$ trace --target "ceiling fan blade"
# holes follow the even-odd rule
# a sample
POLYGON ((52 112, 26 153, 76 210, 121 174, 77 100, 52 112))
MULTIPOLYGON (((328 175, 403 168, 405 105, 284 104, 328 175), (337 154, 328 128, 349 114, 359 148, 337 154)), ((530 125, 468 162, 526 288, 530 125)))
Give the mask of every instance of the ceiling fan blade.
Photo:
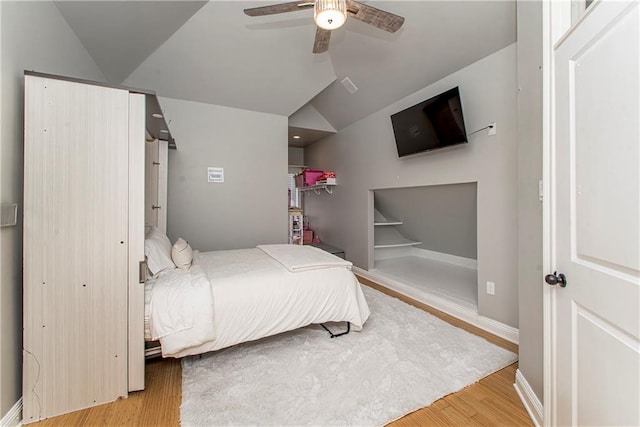
POLYGON ((313 49, 313 53, 322 53, 328 50, 331 33, 331 31, 327 30, 317 27, 314 43, 313 49))
POLYGON ((404 23, 404 18, 400 16, 364 4, 354 0, 347 0, 347 11, 349 16, 389 32, 392 33, 396 32, 404 23))
POLYGON ((278 4, 266 6, 244 9, 244 13, 249 16, 260 16, 283 13, 290 12, 312 8, 314 5, 314 1, 304 0, 306 1, 297 1, 278 4))

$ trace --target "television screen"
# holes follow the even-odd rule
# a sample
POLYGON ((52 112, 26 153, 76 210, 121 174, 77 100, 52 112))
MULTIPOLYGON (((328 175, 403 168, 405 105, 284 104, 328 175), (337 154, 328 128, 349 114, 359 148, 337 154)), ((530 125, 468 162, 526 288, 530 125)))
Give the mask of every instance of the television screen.
POLYGON ((398 154, 401 157, 451 146, 468 142, 463 117, 461 102, 458 86, 423 102, 392 115, 391 119, 395 137, 398 154))

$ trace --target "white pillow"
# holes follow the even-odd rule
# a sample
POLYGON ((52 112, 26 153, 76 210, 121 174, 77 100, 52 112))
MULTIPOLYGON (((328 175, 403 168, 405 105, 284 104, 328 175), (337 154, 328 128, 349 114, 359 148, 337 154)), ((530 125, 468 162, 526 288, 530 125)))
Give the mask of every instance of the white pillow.
POLYGON ((179 238, 172 247, 171 251, 172 259, 176 266, 182 270, 188 270, 192 264, 193 256, 193 251, 189 243, 182 239, 183 238, 179 238))
POLYGON ((156 227, 152 227, 145 239, 145 254, 147 258, 147 265, 152 274, 155 275, 164 270, 169 269, 174 269, 175 265, 172 260, 171 255, 171 244, 169 239, 161 230, 156 227))

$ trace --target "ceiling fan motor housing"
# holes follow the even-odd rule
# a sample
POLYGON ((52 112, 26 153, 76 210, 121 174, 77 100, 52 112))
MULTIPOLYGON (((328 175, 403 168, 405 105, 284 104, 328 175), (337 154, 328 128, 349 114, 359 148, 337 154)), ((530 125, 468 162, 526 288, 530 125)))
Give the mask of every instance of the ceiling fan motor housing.
POLYGON ((347 15, 346 10, 346 0, 316 0, 314 7, 314 19, 317 25, 322 28, 328 30, 337 29, 345 23, 347 15))

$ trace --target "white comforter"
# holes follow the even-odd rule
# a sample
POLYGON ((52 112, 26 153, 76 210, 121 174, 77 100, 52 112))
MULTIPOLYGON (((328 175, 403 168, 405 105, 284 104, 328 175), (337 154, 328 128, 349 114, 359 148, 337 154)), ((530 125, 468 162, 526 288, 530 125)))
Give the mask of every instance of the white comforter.
POLYGON ((215 326, 212 321, 214 306, 210 282, 199 265, 187 271, 177 269, 166 272, 156 279, 151 288, 152 292, 149 303, 150 315, 150 329, 152 340, 161 340, 163 354, 170 355, 184 348, 195 346, 215 338, 215 326))
POLYGON ((310 324, 334 321, 349 321, 355 331, 360 331, 370 312, 359 284, 350 269, 351 263, 314 248, 291 245, 266 245, 257 248, 199 253, 194 259, 194 263, 189 272, 175 270, 158 278, 151 288, 151 335, 161 340, 163 356, 181 357, 219 349, 302 327, 310 324), (308 249, 318 254, 317 267, 313 267, 312 255, 308 249), (274 252, 286 252, 278 259, 274 258, 274 252), (295 253, 300 255, 299 262, 295 262, 295 253), (191 311, 194 315, 184 314, 182 310, 191 311), (203 277, 207 282, 207 286, 203 285, 203 277))

